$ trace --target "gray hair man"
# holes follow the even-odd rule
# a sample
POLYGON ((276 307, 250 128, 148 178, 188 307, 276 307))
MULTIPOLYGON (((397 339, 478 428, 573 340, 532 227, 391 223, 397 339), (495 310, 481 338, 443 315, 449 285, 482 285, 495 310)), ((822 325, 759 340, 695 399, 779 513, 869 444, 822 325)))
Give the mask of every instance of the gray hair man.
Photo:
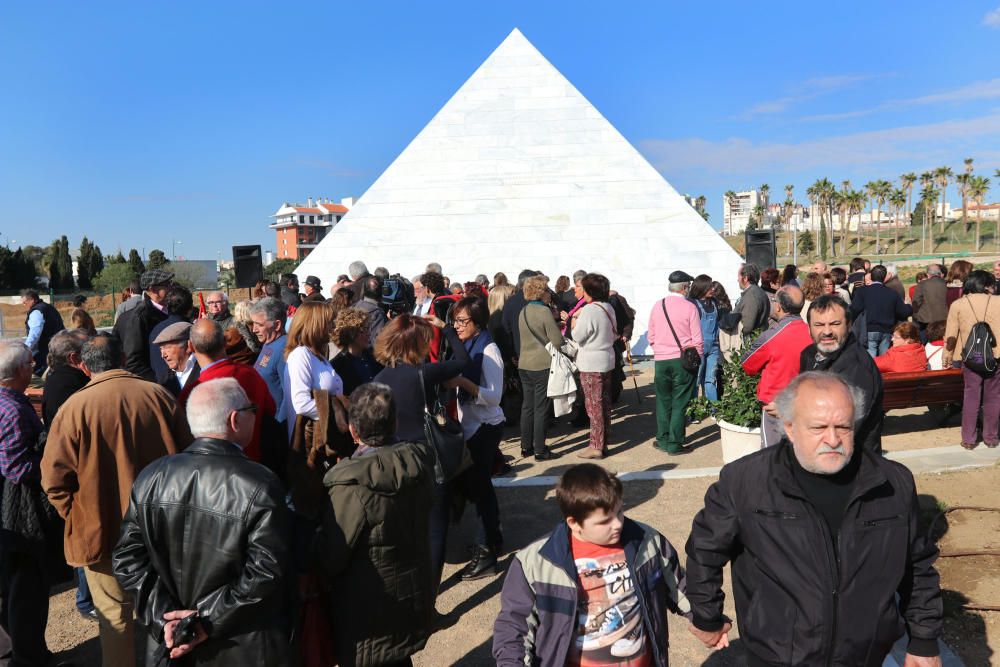
MULTIPOLYGON (((53 655, 48 651, 45 640, 45 630, 48 618, 48 579, 44 555, 48 551, 44 515, 34 512, 28 514, 24 504, 12 503, 13 515, 9 517, 6 504, 2 524, 4 535, 0 545, 0 593, 3 597, 4 613, 1 621, 11 665, 47 665, 53 655)), ((43 426, 25 394, 32 377, 33 361, 30 349, 19 341, 0 341, 0 462, 0 482, 8 494, 24 488, 26 494, 37 494, 41 455, 37 442, 43 426)))
POLYGON ((209 293, 206 298, 206 309, 208 318, 219 323, 223 330, 233 326, 234 316, 230 313, 228 295, 222 291, 214 291, 209 293))
POLYGON ((58 410, 69 397, 88 383, 89 379, 83 369, 82 356, 82 349, 89 337, 87 333, 81 329, 66 329, 56 334, 49 343, 48 365, 49 369, 42 395, 42 416, 46 425, 50 426, 58 410))
POLYGON ((51 503, 66 522, 64 548, 67 564, 84 569, 98 617, 103 664, 107 667, 129 667, 135 664, 132 603, 111 572, 111 554, 121 532, 121 519, 127 508, 126 499, 137 474, 152 461, 183 449, 192 440, 185 419, 174 398, 163 387, 140 378, 122 369, 123 355, 120 343, 115 337, 97 336, 84 344, 81 354, 84 371, 92 378, 88 384, 70 397, 62 406, 51 425, 41 465, 42 485, 51 503))
POLYGON ((284 419, 283 401, 284 395, 285 346, 287 341, 285 329, 287 308, 281 301, 271 298, 264 298, 256 302, 251 309, 250 314, 253 332, 262 344, 261 350, 254 367, 265 382, 276 406, 276 418, 280 421, 284 419))
POLYGON ((32 352, 34 366, 33 371, 36 376, 41 376, 46 370, 49 343, 53 336, 65 327, 60 314, 53 306, 41 300, 37 291, 32 289, 26 289, 21 291, 21 302, 26 311, 25 328, 26 336, 23 342, 32 352))
POLYGON ((697 368, 692 372, 685 368, 682 358, 686 349, 694 348, 700 356, 704 354, 702 334, 698 309, 686 296, 693 278, 685 272, 677 270, 668 275, 668 295, 654 304, 649 317, 647 339, 654 352, 654 382, 656 393, 656 411, 657 429, 654 447, 671 455, 683 454, 687 451, 683 446, 685 436, 686 408, 696 389, 697 368))
POLYGON ((366 279, 370 278, 371 275, 364 262, 357 260, 350 264, 348 270, 349 277, 351 282, 346 285, 352 292, 351 304, 357 304, 363 297, 364 287, 366 279))
POLYGON ((196 439, 184 452, 154 461, 135 481, 113 561, 114 574, 135 600, 137 622, 145 628, 147 664, 154 664, 156 654, 165 651, 173 661, 187 654, 204 657, 205 663, 231 665, 258 664, 283 666, 291 664, 289 609, 286 582, 291 570, 288 540, 289 519, 280 482, 270 470, 249 460, 242 452, 253 436, 255 407, 235 379, 225 378, 202 383, 192 392, 187 405, 187 420, 196 439), (177 641, 177 628, 181 620, 196 615, 193 638, 183 643, 177 641))
POLYGON ((737 621, 749 664, 881 664, 905 629, 909 637, 906 666, 940 667, 937 639, 941 635, 943 610, 938 575, 933 566, 938 551, 921 528, 913 475, 902 465, 854 446, 855 415, 863 408, 864 396, 835 373, 809 372, 796 377, 775 400, 787 437, 780 445, 730 463, 706 494, 705 506, 695 518, 687 546, 687 596, 692 608, 690 629, 707 647, 727 646, 730 624, 723 614, 723 568, 731 562, 737 621))
POLYGON ((799 373, 801 352, 812 343, 808 325, 800 316, 804 301, 803 293, 798 287, 787 285, 777 290, 774 308, 775 323, 756 338, 741 360, 742 369, 749 375, 760 375, 756 396, 762 407, 761 438, 763 448, 778 444, 783 435, 781 422, 773 402, 778 393, 799 373))
POLYGON ((941 265, 934 263, 927 266, 927 279, 920 281, 914 289, 911 301, 913 312, 912 316, 920 331, 922 340, 926 345, 926 329, 929 324, 939 321, 946 321, 948 316, 947 285, 944 279, 941 265))
POLYGON ((745 263, 740 266, 737 277, 742 293, 736 303, 728 321, 719 325, 733 334, 742 324, 742 333, 748 336, 752 332, 766 329, 770 318, 771 306, 766 292, 758 285, 760 278, 760 272, 758 267, 751 263, 745 263))

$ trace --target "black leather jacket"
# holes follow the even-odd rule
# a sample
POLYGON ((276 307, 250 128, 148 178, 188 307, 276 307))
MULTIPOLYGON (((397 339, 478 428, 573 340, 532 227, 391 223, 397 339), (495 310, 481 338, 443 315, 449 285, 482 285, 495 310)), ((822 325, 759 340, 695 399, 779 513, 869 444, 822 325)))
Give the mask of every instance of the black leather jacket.
POLYGON ((240 449, 228 441, 200 437, 183 452, 157 460, 145 468, 134 483, 129 507, 122 525, 122 535, 113 555, 113 569, 121 585, 135 597, 137 621, 148 630, 147 665, 163 640, 163 612, 196 608, 210 637, 176 665, 294 665, 289 640, 292 615, 289 590, 289 520, 284 498, 285 494, 275 474, 246 458, 240 449))
POLYGON ((916 642, 933 646, 942 629, 942 602, 938 574, 933 566, 938 551, 919 525, 919 511, 912 474, 903 466, 861 448, 854 453, 863 457, 836 541, 817 510, 796 481, 791 466, 791 445, 786 441, 723 467, 719 480, 706 493, 705 508, 696 515, 687 545, 687 594, 696 626, 708 631, 721 627, 724 596, 721 588, 724 564, 732 562, 733 589, 740 637, 747 649, 747 665, 844 666, 879 667, 894 643, 907 629, 914 653, 916 642))

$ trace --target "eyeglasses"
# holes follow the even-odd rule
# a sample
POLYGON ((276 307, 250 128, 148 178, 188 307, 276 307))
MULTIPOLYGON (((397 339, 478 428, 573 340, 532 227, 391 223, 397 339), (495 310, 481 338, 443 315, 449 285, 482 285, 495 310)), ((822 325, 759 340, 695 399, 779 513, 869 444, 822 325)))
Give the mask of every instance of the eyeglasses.
POLYGON ((466 326, 472 321, 471 318, 465 317, 467 318, 454 318, 453 322, 457 325, 466 326))
POLYGON ((248 411, 252 413, 257 413, 257 405, 251 404, 235 410, 233 412, 241 412, 248 411))
POLYGON ((225 302, 224 301, 218 300, 211 300, 206 302, 208 306, 209 305, 221 305, 225 302))

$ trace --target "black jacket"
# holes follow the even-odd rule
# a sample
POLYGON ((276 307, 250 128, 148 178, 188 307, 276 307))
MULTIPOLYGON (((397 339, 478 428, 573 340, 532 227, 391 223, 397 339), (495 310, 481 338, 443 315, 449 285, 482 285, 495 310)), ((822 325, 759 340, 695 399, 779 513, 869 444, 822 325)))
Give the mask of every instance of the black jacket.
POLYGON ((724 466, 719 479, 706 493, 705 508, 696 516, 687 545, 687 592, 696 626, 709 631, 721 627, 724 595, 721 588, 724 564, 731 562, 737 618, 749 665, 793 665, 880 666, 895 641, 907 630, 911 638, 911 651, 923 650, 941 635, 943 610, 938 575, 933 566, 938 551, 919 524, 919 509, 912 474, 903 466, 862 449, 855 452, 862 457, 836 544, 828 527, 792 475, 792 447, 787 441, 724 466))
POLYGON ((57 412, 69 397, 89 382, 89 378, 83 371, 71 366, 65 365, 51 369, 45 381, 42 397, 42 416, 46 427, 50 426, 57 412))
POLYGON ((44 369, 47 365, 48 345, 54 335, 65 328, 62 318, 57 309, 44 301, 38 300, 29 310, 25 322, 25 330, 28 334, 28 318, 32 312, 39 311, 43 318, 43 326, 38 340, 32 353, 33 361, 36 369, 40 368, 44 369))
POLYGON ((113 334, 121 341, 126 360, 124 369, 147 380, 156 381, 156 376, 150 364, 150 348, 149 335, 156 325, 165 320, 168 316, 153 305, 148 296, 144 294, 140 305, 123 313, 113 327, 113 334))
POLYGON ((502 309, 501 324, 501 337, 494 339, 501 351, 505 365, 511 364, 520 354, 520 343, 519 330, 517 322, 520 313, 528 303, 520 290, 510 296, 502 309))
POLYGON ((375 359, 373 351, 369 348, 362 351, 361 366, 368 369, 368 373, 364 374, 359 371, 354 359, 348 350, 341 350, 331 361, 331 365, 338 376, 342 379, 344 396, 350 396, 356 388, 373 380, 377 374, 383 370, 384 366, 375 359))
POLYGON ((113 555, 113 571, 124 589, 134 595, 138 623, 148 629, 147 658, 159 647, 163 636, 163 613, 171 610, 198 609, 209 637, 183 661, 173 661, 173 665, 293 665, 289 640, 292 611, 288 591, 290 528, 283 490, 276 476, 264 467, 247 459, 238 447, 224 440, 201 438, 194 441, 184 452, 157 460, 145 468, 133 484, 129 507, 122 523, 122 535, 113 555))
POLYGON ((874 283, 855 290, 850 305, 852 316, 856 316, 862 312, 866 313, 867 330, 872 333, 891 333, 896 323, 906 320, 912 313, 912 307, 905 304, 898 294, 891 288, 879 283, 874 283))
POLYGON ((800 353, 800 372, 819 370, 833 372, 864 393, 864 415, 856 419, 855 442, 869 451, 882 453, 881 436, 885 414, 882 407, 883 397, 883 387, 881 374, 870 355, 859 343, 854 334, 850 333, 842 349, 820 361, 816 358, 817 348, 814 342, 800 353))
POLYGON ((339 665, 364 667, 399 662, 423 648, 431 631, 437 585, 432 567, 428 532, 434 485, 434 452, 424 443, 402 442, 373 449, 365 454, 338 463, 325 474, 324 483, 330 499, 324 510, 316 560, 328 585, 332 628, 339 665))

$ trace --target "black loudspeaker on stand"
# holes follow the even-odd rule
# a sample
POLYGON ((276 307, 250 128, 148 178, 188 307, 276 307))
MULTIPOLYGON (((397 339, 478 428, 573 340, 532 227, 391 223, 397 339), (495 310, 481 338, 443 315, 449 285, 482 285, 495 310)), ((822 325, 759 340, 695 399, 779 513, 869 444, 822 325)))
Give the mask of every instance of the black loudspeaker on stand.
POLYGON ((760 270, 771 268, 776 268, 776 241, 774 229, 745 231, 746 262, 753 264, 760 270))
POLYGON ((236 288, 251 288, 263 280, 263 269, 261 247, 260 245, 232 246, 236 288))

